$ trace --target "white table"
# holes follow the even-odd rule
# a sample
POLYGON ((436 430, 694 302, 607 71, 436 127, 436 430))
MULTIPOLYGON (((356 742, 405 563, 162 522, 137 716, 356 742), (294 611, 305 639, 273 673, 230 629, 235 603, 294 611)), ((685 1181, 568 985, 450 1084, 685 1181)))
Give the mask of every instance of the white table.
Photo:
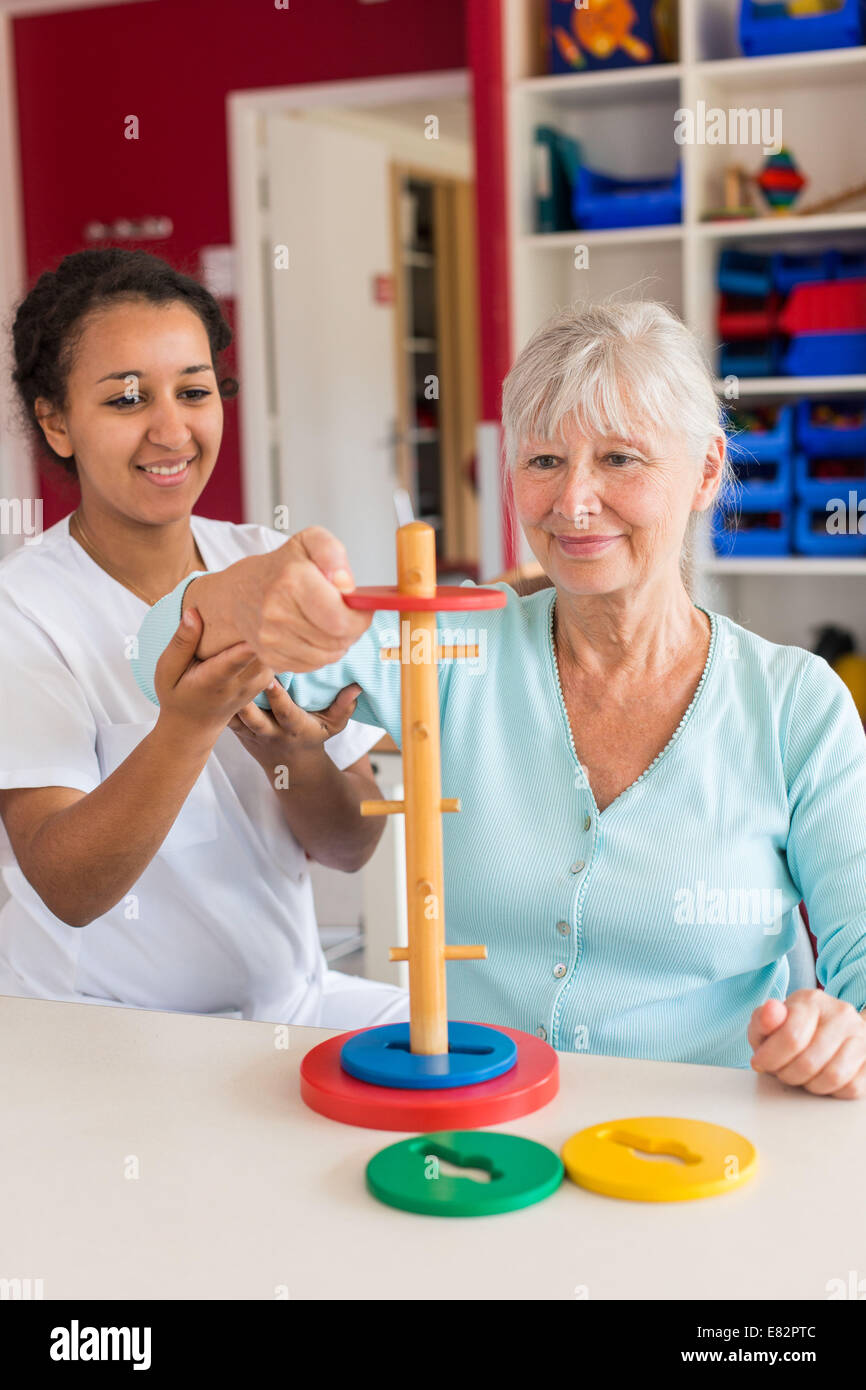
POLYGON ((866 1101, 844 1102, 815 1097, 747 1071, 562 1054, 560 1096, 542 1111, 501 1127, 559 1149, 569 1135, 590 1123, 649 1113, 680 1115, 718 1122, 746 1134, 759 1149, 761 1168, 755 1179, 729 1194, 693 1202, 647 1205, 604 1198, 569 1183, 534 1208, 480 1219, 439 1219, 406 1213, 378 1204, 364 1189, 364 1164, 379 1149, 405 1135, 341 1126, 306 1109, 298 1094, 298 1064, 306 1051, 330 1033, 291 1027, 289 1050, 276 1049, 274 1025, 175 1014, 0 997, 0 1165, 0 1277, 42 1279, 45 1299, 475 1298, 520 1299, 742 1298, 825 1299, 827 1280, 866 1276, 866 1204, 863 1199, 866 1101), (137 1162, 139 1177, 124 1177, 137 1162))

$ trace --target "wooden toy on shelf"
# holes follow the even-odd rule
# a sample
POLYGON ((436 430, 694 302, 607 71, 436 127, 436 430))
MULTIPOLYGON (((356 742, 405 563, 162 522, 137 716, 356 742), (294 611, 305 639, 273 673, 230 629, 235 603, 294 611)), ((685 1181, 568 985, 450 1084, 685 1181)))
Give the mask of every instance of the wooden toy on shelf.
POLYGON ((437 663, 441 660, 477 655, 477 647, 439 645, 436 612, 503 608, 507 599, 501 589, 436 585, 435 532, 424 522, 410 522, 397 530, 398 586, 358 588, 343 597, 354 609, 397 610, 402 616, 400 645, 380 651, 381 658, 401 662, 401 712, 404 800, 362 802, 362 814, 405 814, 408 946, 391 948, 390 959, 408 961, 410 1021, 359 1030, 331 1039, 311 1050, 301 1065, 301 1094, 308 1106, 342 1122, 386 1129, 467 1129, 515 1117, 540 1107, 556 1094, 559 1079, 556 1054, 546 1042, 517 1030, 448 1020, 446 993, 446 961, 486 959, 485 945, 447 945, 445 936, 443 852, 441 814, 460 812, 459 800, 442 797, 437 663))

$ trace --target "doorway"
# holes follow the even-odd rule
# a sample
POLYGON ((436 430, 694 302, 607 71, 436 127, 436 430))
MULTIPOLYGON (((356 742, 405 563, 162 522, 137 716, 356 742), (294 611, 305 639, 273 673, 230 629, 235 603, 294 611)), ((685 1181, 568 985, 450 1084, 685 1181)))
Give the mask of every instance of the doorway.
POLYGON ((440 574, 478 579, 479 527, 475 450, 479 397, 474 151, 468 73, 459 72, 234 94, 229 98, 233 232, 237 258, 241 427, 246 517, 293 533, 307 525, 323 525, 344 541, 358 583, 394 581, 395 492, 408 492, 415 516, 434 525, 440 574))

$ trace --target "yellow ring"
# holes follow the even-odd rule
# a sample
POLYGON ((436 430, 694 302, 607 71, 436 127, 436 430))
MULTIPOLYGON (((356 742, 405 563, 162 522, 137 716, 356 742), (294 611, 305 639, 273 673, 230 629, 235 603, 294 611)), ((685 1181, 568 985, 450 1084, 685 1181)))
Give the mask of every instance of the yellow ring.
POLYGON ((572 1135, 563 1146, 561 1156, 568 1175, 578 1185, 601 1194, 628 1200, 659 1201, 691 1200, 730 1191, 753 1176, 757 1168, 757 1151, 748 1139, 732 1130, 709 1122, 673 1117, 652 1116, 614 1120, 592 1126, 572 1135), (669 1155, 668 1159, 641 1157, 641 1151, 646 1154, 669 1155))

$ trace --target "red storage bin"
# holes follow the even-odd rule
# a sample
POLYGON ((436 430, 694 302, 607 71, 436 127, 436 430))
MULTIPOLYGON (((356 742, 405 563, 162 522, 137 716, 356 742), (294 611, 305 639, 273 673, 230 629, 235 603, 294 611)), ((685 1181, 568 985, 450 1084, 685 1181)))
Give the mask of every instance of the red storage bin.
POLYGON ((866 278, 838 281, 824 281, 797 285, 792 290, 779 321, 781 330, 792 335, 812 333, 859 332, 866 331, 866 278))
POLYGON ((721 294, 718 317, 719 334, 728 338, 766 337, 776 333, 780 299, 777 294, 772 293, 764 298, 726 294, 721 294))

